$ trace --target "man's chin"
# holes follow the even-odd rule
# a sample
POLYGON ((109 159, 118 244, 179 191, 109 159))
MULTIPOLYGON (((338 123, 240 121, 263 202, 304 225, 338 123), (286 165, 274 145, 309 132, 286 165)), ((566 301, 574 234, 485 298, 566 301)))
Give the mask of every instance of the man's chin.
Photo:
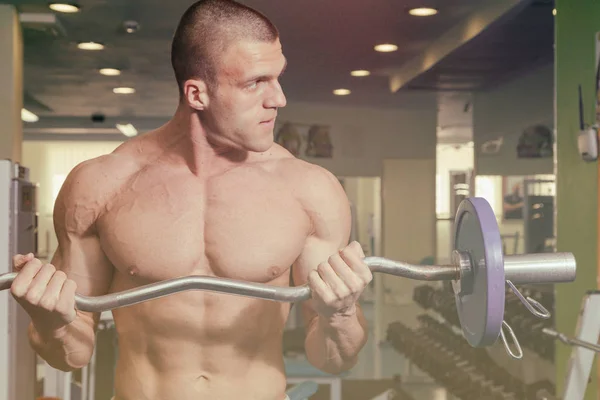
POLYGON ((266 140, 261 142, 251 143, 248 149, 249 150, 253 152, 261 153, 269 151, 273 146, 275 142, 271 139, 272 140, 266 140))

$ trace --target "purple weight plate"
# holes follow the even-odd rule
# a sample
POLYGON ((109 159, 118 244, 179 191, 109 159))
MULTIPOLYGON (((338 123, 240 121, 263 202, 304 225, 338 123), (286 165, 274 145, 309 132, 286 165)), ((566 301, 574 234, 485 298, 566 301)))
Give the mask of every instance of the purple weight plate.
POLYGON ((469 294, 455 294, 455 301, 464 336, 471 346, 476 347, 488 346, 494 344, 499 336, 504 315, 505 295, 505 281, 502 243, 496 218, 490 205, 485 199, 475 197, 463 200, 457 211, 455 222, 454 249, 469 252, 472 261, 473 279, 473 291, 469 294))

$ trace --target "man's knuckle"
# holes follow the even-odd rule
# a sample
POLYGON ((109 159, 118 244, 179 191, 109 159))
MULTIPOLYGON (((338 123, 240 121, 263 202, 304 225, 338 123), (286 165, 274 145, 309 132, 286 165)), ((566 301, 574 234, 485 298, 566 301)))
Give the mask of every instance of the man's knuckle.
POLYGON ((62 281, 66 281, 67 280, 67 276, 65 272, 61 270, 56 270, 53 277, 62 281))
POLYGON ((41 295, 37 290, 28 290, 24 297, 26 301, 30 303, 31 304, 37 305, 40 299, 41 295))
POLYGON ((23 285, 19 284, 14 284, 14 282, 10 289, 12 295, 17 298, 21 298, 24 297, 27 292, 27 287, 23 285))
POLYGON ((55 301, 52 299, 48 297, 42 297, 39 301, 38 306, 43 309, 50 311, 51 311, 54 309, 55 301))

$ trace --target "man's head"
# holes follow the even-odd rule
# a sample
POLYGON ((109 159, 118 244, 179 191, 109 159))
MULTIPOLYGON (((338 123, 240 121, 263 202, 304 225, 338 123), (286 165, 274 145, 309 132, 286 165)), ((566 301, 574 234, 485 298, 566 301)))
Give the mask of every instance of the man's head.
POLYGON ((252 151, 266 151, 272 144, 273 121, 279 107, 285 106, 285 98, 277 80, 287 64, 282 52, 277 29, 263 14, 232 0, 200 0, 189 7, 182 17, 173 38, 171 58, 180 94, 180 101, 198 112, 212 139, 219 144, 241 148, 252 151))

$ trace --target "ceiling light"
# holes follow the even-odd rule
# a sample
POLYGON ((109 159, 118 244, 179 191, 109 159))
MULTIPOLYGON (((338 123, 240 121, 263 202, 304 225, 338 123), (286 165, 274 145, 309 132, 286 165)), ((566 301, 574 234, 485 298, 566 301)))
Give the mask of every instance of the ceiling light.
POLYGON ((339 96, 348 95, 352 92, 351 91, 347 89, 337 89, 333 91, 334 94, 339 96))
POLYGON ((116 94, 131 94, 135 93, 135 89, 130 87, 116 87, 118 88, 114 88, 113 91, 116 94))
POLYGON ((556 8, 555 7, 552 11, 553 16, 556 16, 557 12, 556 8))
POLYGON ((132 124, 128 123, 129 124, 116 124, 116 128, 124 135, 128 137, 132 137, 137 135, 138 131, 136 129, 132 124))
POLYGON ((421 16, 421 17, 434 15, 438 13, 438 10, 434 8, 426 7, 420 7, 418 8, 414 8, 409 10, 409 14, 413 15, 414 16, 421 16))
POLYGON ((126 20, 128 21, 124 21, 123 26, 126 32, 131 34, 132 33, 139 31, 140 27, 139 23, 136 21, 130 20, 126 20))
POLYGON ((23 108, 21 110, 21 117, 22 121, 27 122, 37 122, 39 119, 39 117, 33 113, 23 108))
POLYGON ((351 75, 357 77, 361 77, 368 76, 370 75, 370 71, 364 70, 353 70, 355 71, 351 71, 351 75))
POLYGON ((77 4, 73 3, 61 2, 53 2, 49 3, 49 8, 53 10, 53 11, 65 13, 74 13, 79 12, 80 8, 77 4))
POLYGON ((103 68, 99 70, 100 74, 107 76, 117 76, 121 74, 121 72, 119 69, 111 68, 103 68))
POLYGON ((375 51, 382 52, 392 52, 397 50, 398 48, 396 45, 392 44, 379 44, 374 47, 375 51))
POLYGON ((104 47, 104 45, 100 43, 94 42, 81 42, 78 44, 78 48, 84 50, 102 50, 104 47))

